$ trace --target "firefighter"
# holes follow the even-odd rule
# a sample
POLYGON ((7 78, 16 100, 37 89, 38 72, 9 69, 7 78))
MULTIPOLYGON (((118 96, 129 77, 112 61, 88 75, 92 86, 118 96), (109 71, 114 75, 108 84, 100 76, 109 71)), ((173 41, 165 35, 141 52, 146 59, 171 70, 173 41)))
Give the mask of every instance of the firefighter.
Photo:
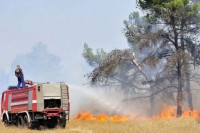
POLYGON ((17 65, 17 67, 15 71, 15 76, 17 77, 18 81, 17 89, 18 88, 19 89, 21 84, 22 84, 22 88, 25 88, 24 75, 24 74, 21 68, 20 69, 20 65, 17 65))

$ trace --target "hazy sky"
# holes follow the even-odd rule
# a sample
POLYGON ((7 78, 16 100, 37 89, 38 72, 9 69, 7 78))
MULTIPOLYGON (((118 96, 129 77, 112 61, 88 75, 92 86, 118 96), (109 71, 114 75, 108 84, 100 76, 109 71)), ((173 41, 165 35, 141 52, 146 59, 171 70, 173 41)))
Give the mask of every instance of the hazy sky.
POLYGON ((83 75, 86 72, 83 70, 88 68, 82 57, 83 44, 86 42, 94 49, 103 48, 108 51, 114 48, 124 48, 128 47, 126 39, 122 34, 123 24, 123 20, 127 19, 130 13, 136 10, 136 5, 135 0, 64 0, 0 0, 0 69, 8 73, 13 71, 11 66, 18 55, 25 55, 31 52, 33 46, 40 42, 46 45, 49 52, 61 58, 61 62, 64 72, 73 75, 72 79, 67 79, 71 82, 82 81, 83 75))

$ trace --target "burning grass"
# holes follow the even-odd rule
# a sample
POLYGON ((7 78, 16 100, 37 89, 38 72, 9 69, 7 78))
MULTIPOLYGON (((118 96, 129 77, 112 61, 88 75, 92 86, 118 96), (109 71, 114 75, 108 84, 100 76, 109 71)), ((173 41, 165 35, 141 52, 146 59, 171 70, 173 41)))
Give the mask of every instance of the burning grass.
POLYGON ((102 114, 95 116, 90 113, 86 112, 81 112, 79 113, 75 116, 71 118, 69 123, 67 125, 66 129, 62 129, 58 128, 54 129, 47 129, 44 131, 33 130, 25 129, 21 129, 13 126, 9 127, 5 127, 2 122, 1 124, 0 122, 0 133, 37 133, 41 132, 48 133, 83 133, 199 133, 200 131, 199 111, 184 111, 183 113, 183 117, 177 119, 176 116, 176 108, 172 106, 168 107, 164 107, 160 114, 155 116, 151 118, 147 118, 143 119, 139 118, 130 118, 122 116, 112 115, 114 116, 109 116, 102 114))
POLYGON ((100 114, 97 116, 96 117, 92 115, 92 114, 88 112, 82 111, 83 112, 79 112, 76 116, 72 117, 72 120, 85 120, 100 121, 106 121, 121 122, 130 120, 128 118, 128 117, 116 115, 108 116, 104 114, 100 114))
MULTIPOLYGON (((104 114, 100 114, 96 116, 95 116, 88 112, 82 111, 80 112, 75 116, 70 119, 75 120, 84 120, 101 121, 108 121, 117 122, 132 121, 149 120, 170 120, 175 119, 177 118, 176 113, 176 107, 174 106, 164 106, 160 113, 159 114, 152 117, 146 118, 139 118, 124 116, 116 115, 108 116, 104 114)), ((188 111, 183 111, 182 117, 191 119, 191 118, 200 120, 200 111, 198 110, 193 110, 195 111, 186 110, 188 111)))
MULTIPOLYGON (((169 107, 163 107, 163 108, 159 114, 152 117, 152 119, 160 119, 165 120, 176 119, 177 115, 176 117, 176 107, 172 106, 167 106, 169 107)), ((192 118, 200 120, 199 117, 200 119, 200 112, 199 110, 195 110, 191 111, 192 110, 185 110, 187 111, 183 111, 182 117, 185 118, 192 118)))

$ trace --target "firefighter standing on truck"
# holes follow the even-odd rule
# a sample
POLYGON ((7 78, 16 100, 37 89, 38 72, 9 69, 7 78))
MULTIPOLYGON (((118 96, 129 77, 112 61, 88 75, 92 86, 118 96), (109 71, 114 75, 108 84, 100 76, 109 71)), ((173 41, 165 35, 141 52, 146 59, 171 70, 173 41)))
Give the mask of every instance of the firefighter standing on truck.
POLYGON ((22 69, 21 70, 20 65, 17 65, 17 67, 15 71, 15 75, 18 79, 18 83, 17 88, 19 89, 21 84, 22 84, 22 88, 25 88, 24 75, 22 69))

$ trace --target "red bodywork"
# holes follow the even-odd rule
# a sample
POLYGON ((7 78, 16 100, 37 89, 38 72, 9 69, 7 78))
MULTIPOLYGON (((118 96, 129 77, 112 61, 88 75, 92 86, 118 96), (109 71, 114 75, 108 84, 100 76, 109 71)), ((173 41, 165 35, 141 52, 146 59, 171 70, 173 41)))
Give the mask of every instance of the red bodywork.
MULTIPOLYGON (((29 110, 28 109, 28 97, 29 91, 32 91, 32 103, 31 112, 38 112, 37 109, 37 95, 36 90, 37 92, 37 86, 32 84, 32 82, 27 82, 25 83, 29 85, 29 87, 22 89, 18 89, 15 87, 9 90, 9 89, 5 91, 2 93, 1 106, 1 113, 2 115, 4 111, 8 111, 12 114, 16 114, 17 113, 27 111, 31 111, 29 110), (9 94, 13 94, 11 95, 12 97, 11 104, 9 107, 9 94), (10 106, 10 111, 9 109, 10 106)), ((59 116, 60 114, 61 113, 67 111, 60 108, 50 108, 46 109, 43 109, 45 110, 39 112, 45 114, 48 117, 55 116, 59 116)), ((70 103, 68 103, 68 112, 70 109, 70 103)), ((67 87, 67 94, 69 98, 68 87, 67 85, 67 87)))

